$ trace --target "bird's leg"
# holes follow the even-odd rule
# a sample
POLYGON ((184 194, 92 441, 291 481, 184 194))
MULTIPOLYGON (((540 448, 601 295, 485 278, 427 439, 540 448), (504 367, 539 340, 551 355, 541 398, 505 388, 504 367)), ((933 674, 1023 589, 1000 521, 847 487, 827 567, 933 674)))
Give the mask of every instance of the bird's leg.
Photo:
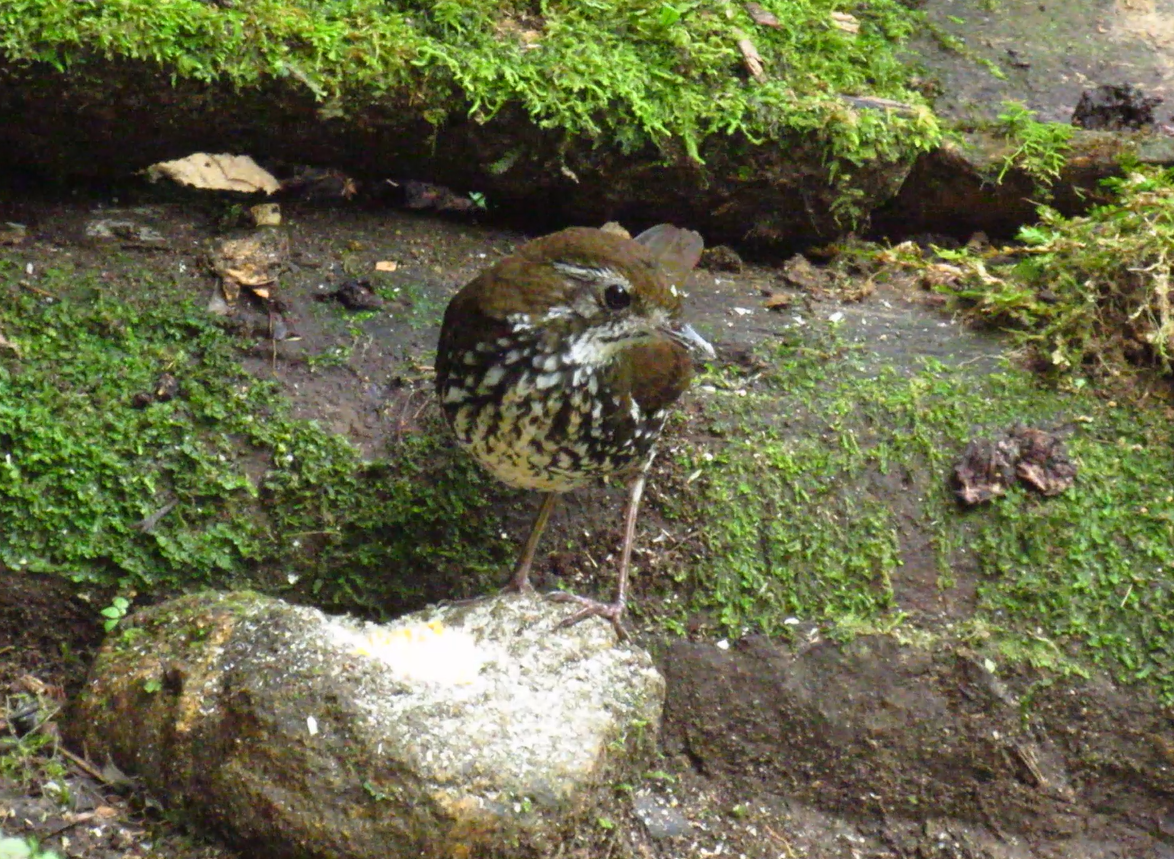
POLYGON ((628 582, 632 550, 635 536, 637 516, 646 480, 647 466, 630 484, 624 519, 624 534, 620 560, 616 600, 610 604, 567 593, 556 593, 549 595, 552 600, 564 602, 575 602, 583 606, 578 612, 560 622, 559 627, 569 627, 588 617, 597 616, 610 620, 619 639, 626 640, 628 635, 621 622, 626 606, 628 582))
POLYGON ((544 496, 539 510, 510 581, 503 590, 521 593, 529 593, 534 589, 529 581, 529 574, 539 541, 557 501, 557 492, 548 492, 544 496))

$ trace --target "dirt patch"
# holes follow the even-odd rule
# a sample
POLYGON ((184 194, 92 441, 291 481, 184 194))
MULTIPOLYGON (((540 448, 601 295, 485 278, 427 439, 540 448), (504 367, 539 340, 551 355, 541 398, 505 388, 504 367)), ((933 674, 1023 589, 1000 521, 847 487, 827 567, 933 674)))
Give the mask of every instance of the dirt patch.
MULTIPOLYGON (((1064 683, 1044 693, 1042 705, 1025 708, 1023 694, 1034 678, 1026 675, 1007 685, 966 652, 936 652, 901 645, 888 637, 862 637, 844 647, 818 639, 796 652, 756 638, 727 651, 706 643, 677 642, 664 659, 669 692, 664 747, 703 776, 754 795, 766 784, 801 808, 820 810, 858 835, 862 855, 988 857, 1037 856, 1169 856, 1171 850, 1160 829, 1168 824, 1174 767, 1154 739, 1168 731, 1168 717, 1153 702, 1131 701, 1129 727, 1099 715, 1120 709, 1119 691, 1104 682, 1078 688, 1064 683), (930 808, 932 822, 916 826, 930 808)), ((826 842, 809 855, 836 855, 826 842)))

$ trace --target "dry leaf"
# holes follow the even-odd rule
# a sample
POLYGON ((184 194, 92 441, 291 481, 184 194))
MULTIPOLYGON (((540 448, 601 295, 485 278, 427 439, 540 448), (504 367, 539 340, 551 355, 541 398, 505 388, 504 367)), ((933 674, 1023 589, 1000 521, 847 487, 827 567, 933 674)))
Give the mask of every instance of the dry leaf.
POLYGON ((1067 454, 1062 440, 1053 433, 1017 424, 997 439, 979 438, 970 441, 954 468, 953 480, 956 494, 966 505, 975 505, 1005 494, 1009 486, 1020 480, 1047 496, 1058 495, 1071 487, 1079 467, 1067 454))
POLYGON ((781 26, 779 20, 774 14, 757 3, 752 2, 744 3, 744 7, 751 17, 755 24, 776 28, 781 26))
POLYGON ((771 293, 763 302, 763 306, 769 310, 780 310, 785 309, 791 306, 793 302, 793 297, 784 293, 771 293))
POLYGON ((274 229, 262 229, 242 238, 228 239, 222 241, 211 250, 210 257, 211 268, 221 277, 224 296, 229 306, 237 301, 241 286, 247 287, 262 298, 270 298, 269 287, 275 284, 288 256, 288 237, 284 232, 274 229))
POLYGON ((166 178, 188 186, 209 190, 219 190, 249 193, 262 192, 270 195, 282 187, 275 177, 255 163, 251 156, 241 155, 195 153, 182 159, 157 163, 147 168, 145 172, 151 182, 166 178))
POLYGON ((398 268, 398 262, 393 260, 379 260, 374 265, 375 270, 379 272, 395 272, 398 268))
POLYGON ((475 208, 475 203, 467 196, 455 193, 445 186, 409 179, 401 184, 405 197, 404 204, 408 209, 444 211, 467 211, 475 208))
POLYGON ((737 45, 743 57, 744 63, 750 75, 757 80, 761 81, 765 79, 765 75, 761 57, 751 40, 743 35, 739 34, 737 45))
POLYGON ((260 287, 274 282, 276 278, 267 271, 259 270, 254 264, 247 264, 241 268, 229 269, 224 272, 226 279, 234 280, 239 284, 255 290, 260 287))
POLYGON ((314 200, 351 199, 358 193, 359 183, 337 169, 301 167, 296 174, 281 182, 281 190, 288 194, 296 194, 305 199, 314 200))

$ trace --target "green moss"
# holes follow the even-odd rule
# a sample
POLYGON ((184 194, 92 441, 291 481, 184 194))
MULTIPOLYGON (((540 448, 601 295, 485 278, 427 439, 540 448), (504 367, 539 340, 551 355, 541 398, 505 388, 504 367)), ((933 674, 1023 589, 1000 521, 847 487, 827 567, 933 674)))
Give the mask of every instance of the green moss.
POLYGON ((366 464, 346 441, 293 417, 276 385, 248 376, 240 367, 235 343, 177 289, 145 271, 127 276, 137 284, 134 295, 122 295, 94 275, 65 269, 44 273, 39 288, 64 298, 50 301, 17 285, 22 275, 16 263, 0 261, 0 330, 20 351, 0 351, 0 560, 13 569, 58 573, 124 591, 263 580, 309 589, 322 602, 390 610, 421 601, 430 584, 495 568, 502 553, 493 517, 478 513, 489 501, 485 480, 466 459, 449 450, 436 425, 395 445, 381 461, 366 464), (177 377, 180 395, 136 408, 135 396, 154 390, 161 372, 177 377))
POLYGON ((673 628, 699 611, 715 634, 785 631, 789 619, 822 622, 835 634, 891 628, 904 618, 894 590, 908 548, 901 536, 911 530, 926 536, 935 548, 940 588, 954 588, 959 563, 978 573, 978 593, 974 616, 954 618, 957 630, 980 628, 996 653, 1067 671, 1097 663, 1123 680, 1152 682, 1166 699, 1174 699, 1174 483, 1170 424, 1163 414, 1137 407, 1111 407, 1095 396, 1045 388, 1026 372, 1007 368, 988 374, 927 360, 915 371, 883 369, 830 339, 797 338, 766 357, 768 367, 756 381, 731 372, 709 374, 708 429, 718 437, 682 455, 681 484, 668 494, 666 513, 701 534, 699 558, 674 584, 687 598, 664 609, 673 628), (1045 498, 1018 489, 977 510, 962 510, 947 485, 955 460, 974 435, 999 432, 1019 420, 1035 426, 1066 428, 1068 450, 1081 467, 1076 485, 1059 497, 1045 498))
POLYGON ((532 3, 449 0, 425 4, 403 0, 262 0, 222 5, 194 0, 116 0, 95 4, 61 0, 14 0, 0 6, 0 55, 13 64, 39 60, 62 70, 83 70, 98 60, 130 60, 154 65, 171 77, 252 87, 271 80, 287 80, 309 89, 330 116, 365 113, 387 105, 410 122, 423 118, 438 127, 451 116, 464 114, 481 123, 506 110, 523 110, 537 126, 633 150, 652 144, 698 158, 705 138, 716 134, 775 140, 795 131, 824 141, 831 162, 847 165, 877 158, 902 158, 936 144, 939 126, 926 107, 909 114, 851 110, 837 95, 878 95, 921 106, 922 100, 906 87, 908 72, 894 54, 923 18, 896 0, 877 0, 857 9, 861 31, 854 37, 834 28, 829 14, 841 7, 837 0, 762 0, 782 22, 780 28, 756 27, 741 3, 646 0, 568 0, 532 3), (737 42, 749 33, 770 76, 763 83, 746 79, 737 42))
POLYGON ((1126 176, 1105 181, 1111 200, 1080 217, 1066 218, 1048 207, 1039 207, 1040 222, 1020 230, 1022 246, 977 253, 968 250, 938 253, 957 267, 957 276, 940 279, 939 290, 955 296, 973 320, 1010 329, 1058 374, 1082 385, 1085 374, 1104 379, 1129 375, 1136 366, 1155 367, 1167 376, 1174 368, 1174 313, 1170 310, 1171 248, 1174 243, 1174 171, 1128 166, 1126 176))
POLYGON ((1035 195, 1048 200, 1053 182, 1059 178, 1066 164, 1071 147, 1070 142, 1075 132, 1072 125, 1053 122, 1040 122, 1035 119, 1036 113, 1019 102, 1005 102, 1003 111, 998 117, 997 130, 1002 133, 1011 149, 1003 158, 996 180, 1000 184, 1011 169, 1018 169, 1027 174, 1035 184, 1035 195))

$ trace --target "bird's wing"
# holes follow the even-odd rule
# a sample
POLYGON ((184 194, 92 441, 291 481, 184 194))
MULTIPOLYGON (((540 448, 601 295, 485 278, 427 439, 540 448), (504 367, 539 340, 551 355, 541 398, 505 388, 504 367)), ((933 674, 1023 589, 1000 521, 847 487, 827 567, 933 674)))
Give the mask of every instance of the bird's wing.
POLYGON ((704 247, 704 240, 697 231, 679 228, 669 223, 662 223, 648 229, 636 236, 633 241, 643 244, 660 265, 667 270, 674 279, 683 281, 689 272, 697 265, 704 247))

